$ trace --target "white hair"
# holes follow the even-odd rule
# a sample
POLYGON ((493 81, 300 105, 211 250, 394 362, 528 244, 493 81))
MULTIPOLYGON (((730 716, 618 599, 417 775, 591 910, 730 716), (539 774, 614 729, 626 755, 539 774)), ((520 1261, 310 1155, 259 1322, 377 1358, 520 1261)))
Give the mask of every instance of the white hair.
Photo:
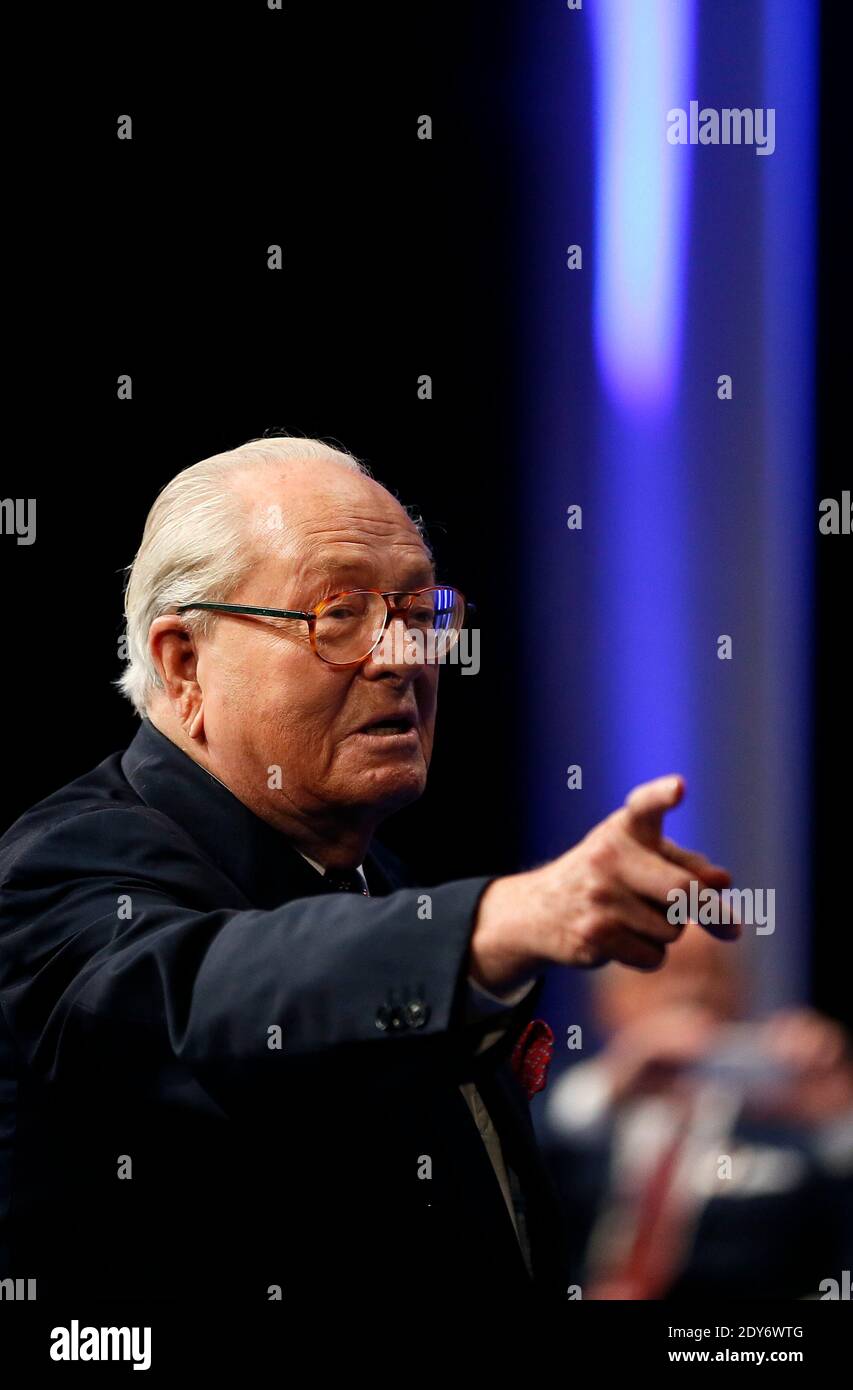
MULTIPOLYGON (((148 648, 149 629, 156 618, 194 600, 224 603, 257 561, 257 554, 247 542, 245 500, 228 481, 237 470, 275 465, 287 460, 329 460, 366 477, 373 477, 368 467, 349 453, 318 440, 296 436, 274 436, 252 440, 234 449, 206 458, 181 471, 162 489, 147 517, 142 540, 128 574, 125 597, 127 667, 116 683, 142 717, 153 689, 163 688, 148 648)), ((203 611, 186 615, 187 625, 195 632, 207 632, 217 616, 203 611)), ((420 519, 408 512, 419 533, 425 538, 420 519)))

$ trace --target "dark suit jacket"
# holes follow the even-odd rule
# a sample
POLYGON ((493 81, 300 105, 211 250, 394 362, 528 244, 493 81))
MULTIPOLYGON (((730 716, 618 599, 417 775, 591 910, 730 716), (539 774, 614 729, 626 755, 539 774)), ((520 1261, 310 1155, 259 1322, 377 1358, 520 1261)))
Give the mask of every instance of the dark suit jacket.
POLYGON ((409 1290, 415 1299, 496 1294, 524 1297, 531 1287, 500 1189, 458 1083, 475 1078, 527 1201, 535 1284, 559 1291, 563 1280, 556 1199, 537 1151, 526 1098, 507 1064, 509 1050, 534 1009, 539 987, 512 1013, 502 1042, 474 1058, 484 1027, 466 1021, 467 955, 475 908, 489 878, 470 878, 427 890, 406 886, 400 862, 376 847, 364 864, 373 897, 327 893, 318 874, 285 840, 145 720, 131 745, 24 814, 0 843, 0 1276, 38 1279, 39 1295, 267 1298, 269 1286, 281 1286, 284 1299, 322 1294, 352 1301, 366 1289, 409 1290), (418 911, 424 891, 433 899, 431 920, 418 911))

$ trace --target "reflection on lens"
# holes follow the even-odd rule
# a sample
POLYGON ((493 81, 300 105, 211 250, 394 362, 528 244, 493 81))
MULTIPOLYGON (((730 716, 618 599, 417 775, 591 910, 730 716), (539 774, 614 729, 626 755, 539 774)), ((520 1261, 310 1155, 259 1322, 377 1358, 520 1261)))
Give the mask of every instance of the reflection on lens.
MULTIPOLYGON (((355 591, 336 596, 318 615, 315 626, 315 640, 318 654, 331 663, 353 662, 366 657, 385 636, 386 641, 402 631, 398 623, 393 623, 393 632, 386 631, 388 614, 386 602, 380 594, 355 591)), ((440 661, 457 642, 464 615, 464 600, 454 588, 438 587, 413 596, 407 607, 405 598, 401 598, 401 611, 394 617, 405 615, 406 625, 411 635, 409 646, 421 652, 419 660, 440 661)), ((393 641, 386 660, 397 661, 396 647, 393 641)), ((412 665, 412 658, 403 656, 404 645, 401 640, 400 660, 412 665)))

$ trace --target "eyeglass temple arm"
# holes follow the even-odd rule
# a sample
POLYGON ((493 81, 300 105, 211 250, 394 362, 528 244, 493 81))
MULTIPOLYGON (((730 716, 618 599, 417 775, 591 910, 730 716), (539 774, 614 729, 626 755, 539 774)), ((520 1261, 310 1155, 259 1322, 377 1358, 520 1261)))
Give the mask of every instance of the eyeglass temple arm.
POLYGON ((225 611, 251 615, 295 618, 308 620, 315 617, 315 613, 298 610, 289 610, 241 605, 223 604, 208 602, 198 602, 181 605, 177 610, 179 614, 187 610, 200 609, 211 611, 225 611))

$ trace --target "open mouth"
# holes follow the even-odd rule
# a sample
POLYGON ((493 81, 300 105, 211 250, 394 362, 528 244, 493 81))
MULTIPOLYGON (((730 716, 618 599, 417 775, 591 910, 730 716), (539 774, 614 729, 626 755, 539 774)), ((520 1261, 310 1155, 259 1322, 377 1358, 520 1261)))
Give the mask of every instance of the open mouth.
POLYGON ((415 732, 415 725, 411 719, 404 717, 379 719, 364 727, 359 732, 371 736, 385 737, 404 736, 415 732))

